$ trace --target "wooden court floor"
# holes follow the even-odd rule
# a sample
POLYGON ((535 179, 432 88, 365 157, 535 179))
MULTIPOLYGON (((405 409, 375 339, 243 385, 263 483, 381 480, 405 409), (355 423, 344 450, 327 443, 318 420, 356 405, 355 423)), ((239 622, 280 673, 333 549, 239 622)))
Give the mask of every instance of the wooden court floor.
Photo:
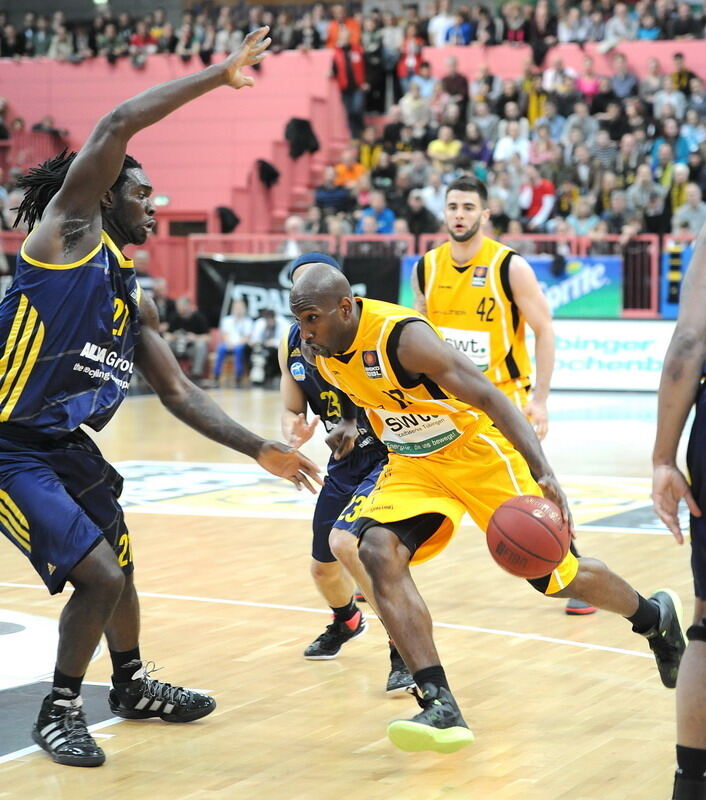
MULTIPOLYGON (((243 459, 201 438, 167 415, 154 397, 130 398, 107 430, 97 437, 106 456, 136 477, 126 490, 128 509, 143 616, 142 654, 164 667, 160 679, 212 691, 219 707, 205 720, 185 725, 120 721, 97 732, 108 757, 105 767, 90 770, 56 766, 40 752, 24 752, 0 762, 0 799, 123 800, 145 796, 173 800, 334 800, 339 798, 421 800, 668 800, 674 761, 674 694, 663 688, 644 640, 631 633, 629 623, 606 612, 582 619, 565 616, 561 602, 546 599, 493 565, 478 530, 467 524, 442 555, 414 573, 435 619, 435 637, 453 689, 477 741, 455 755, 407 754, 393 748, 384 734, 388 720, 417 713, 411 697, 386 697, 387 645, 381 626, 373 619, 366 636, 348 644, 334 662, 308 662, 300 653, 329 621, 309 577, 309 502, 276 481, 260 481, 243 459), (209 470, 185 471, 185 463, 219 465, 221 483, 200 483, 209 470), (142 462, 158 465, 144 474, 142 462)), ((602 558, 646 594, 667 584, 679 592, 691 614, 688 551, 654 529, 631 528, 630 515, 645 513, 654 398, 564 395, 553 398, 554 421, 546 448, 576 503, 580 551, 602 558)), ((63 600, 49 596, 17 550, 0 542, 0 610, 57 620, 63 600)), ((213 392, 231 414, 269 437, 278 435, 278 394, 259 391, 213 392)), ((108 682, 111 664, 104 649, 91 664, 86 680, 108 682)), ((40 678, 42 666, 53 661, 49 642, 26 682, 40 678)), ((319 438, 304 449, 325 464, 325 450, 319 438)), ((0 663, 12 666, 13 654, 0 637, 0 663)))

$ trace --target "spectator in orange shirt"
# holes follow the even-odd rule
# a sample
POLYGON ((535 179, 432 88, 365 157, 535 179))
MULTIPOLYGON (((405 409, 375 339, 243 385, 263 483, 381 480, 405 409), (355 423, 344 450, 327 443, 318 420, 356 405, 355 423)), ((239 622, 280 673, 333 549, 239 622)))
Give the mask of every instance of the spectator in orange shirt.
POLYGON ((354 18, 345 16, 344 5, 337 4, 332 7, 332 14, 333 18, 329 24, 326 45, 329 48, 334 48, 338 46, 340 29, 345 26, 350 34, 350 45, 356 47, 360 46, 361 40, 361 30, 359 22, 354 18))
POLYGON ((335 168, 336 172, 335 184, 339 186, 343 186, 349 189, 355 189, 359 179, 366 171, 365 167, 357 159, 356 148, 348 148, 342 152, 341 162, 337 164, 335 168))

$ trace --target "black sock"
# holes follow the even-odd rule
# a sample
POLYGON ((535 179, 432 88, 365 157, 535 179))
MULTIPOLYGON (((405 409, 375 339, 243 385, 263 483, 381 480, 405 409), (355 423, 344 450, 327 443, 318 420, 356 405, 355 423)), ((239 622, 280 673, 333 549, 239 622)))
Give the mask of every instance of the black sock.
POLYGON ((706 750, 676 745, 676 753, 678 768, 678 774, 689 780, 697 780, 702 782, 706 782, 705 778, 706 774, 706 750))
POLYGON ((442 687, 450 691, 444 668, 440 665, 435 665, 430 667, 424 668, 418 671, 413 674, 414 680, 417 686, 421 688, 423 684, 430 683, 438 687, 442 687))
POLYGON ((390 657, 392 659, 401 657, 399 651, 393 641, 389 639, 390 657))
POLYGON ((354 598, 352 598, 347 605, 340 607, 331 607, 336 621, 345 622, 354 617, 358 610, 354 598))
POLYGON ((642 634, 657 626, 659 622, 659 608, 656 603, 644 597, 637 593, 639 605, 637 611, 631 616, 626 618, 633 624, 633 631, 642 634))
POLYGON ((82 681, 84 676, 74 677, 66 675, 57 668, 55 668, 52 687, 52 701, 63 699, 73 699, 80 695, 82 681))
POLYGON ((130 681, 133 675, 138 668, 141 661, 139 646, 129 651, 114 651, 110 650, 110 655, 113 667, 113 673, 112 678, 115 683, 125 683, 130 681))

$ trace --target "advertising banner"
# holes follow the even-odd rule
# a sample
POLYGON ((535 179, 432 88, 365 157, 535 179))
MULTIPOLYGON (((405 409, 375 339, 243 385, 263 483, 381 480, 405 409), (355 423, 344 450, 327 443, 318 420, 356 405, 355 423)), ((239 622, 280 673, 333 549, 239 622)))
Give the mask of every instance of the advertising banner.
MULTIPOLYGON (((620 318, 622 306, 622 259, 618 256, 585 256, 568 258, 563 271, 559 276, 552 273, 555 260, 553 256, 529 256, 528 261, 534 270, 550 305, 554 318, 574 318, 615 319, 620 318)), ((412 255, 401 258, 400 266, 399 304, 413 307, 413 295, 411 285, 411 274, 420 256, 412 255)))
MULTIPOLYGON (((657 391, 665 354, 674 329, 675 322, 656 320, 573 320, 557 319, 554 323, 556 338, 556 360, 551 389, 639 391, 657 391)), ((531 343, 531 353, 535 349, 531 343)))
POLYGON ((607 256, 593 256, 567 257, 564 268, 559 275, 552 274, 556 269, 554 256, 529 256, 527 259, 535 272, 555 318, 574 318, 617 319, 621 317, 622 303, 622 257, 609 255, 607 256))
MULTIPOLYGON (((211 326, 217 326, 222 315, 228 312, 232 300, 237 298, 245 301, 249 316, 256 319, 263 309, 270 309, 289 319, 289 296, 291 285, 286 274, 290 258, 277 255, 215 255, 198 257, 197 295, 199 308, 206 316, 211 326)), ((343 261, 344 272, 351 283, 354 294, 392 302, 397 302, 399 287, 399 258, 395 256, 348 256, 343 261)))
POLYGON ((680 243, 668 248, 661 255, 660 302, 660 313, 664 319, 676 319, 678 314, 679 300, 682 282, 688 268, 691 259, 693 248, 691 244, 680 243))

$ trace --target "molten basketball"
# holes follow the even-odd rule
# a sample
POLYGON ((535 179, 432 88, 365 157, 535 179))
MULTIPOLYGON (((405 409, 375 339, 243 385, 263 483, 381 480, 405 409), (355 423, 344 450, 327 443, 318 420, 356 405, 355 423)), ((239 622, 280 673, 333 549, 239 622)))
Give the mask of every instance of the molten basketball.
POLYGON ((568 525, 563 522, 560 510, 552 501, 538 496, 524 495, 509 499, 497 508, 491 518, 487 530, 487 544, 491 554, 500 567, 516 576, 528 579, 540 578, 552 572, 567 555, 571 539, 568 525))

